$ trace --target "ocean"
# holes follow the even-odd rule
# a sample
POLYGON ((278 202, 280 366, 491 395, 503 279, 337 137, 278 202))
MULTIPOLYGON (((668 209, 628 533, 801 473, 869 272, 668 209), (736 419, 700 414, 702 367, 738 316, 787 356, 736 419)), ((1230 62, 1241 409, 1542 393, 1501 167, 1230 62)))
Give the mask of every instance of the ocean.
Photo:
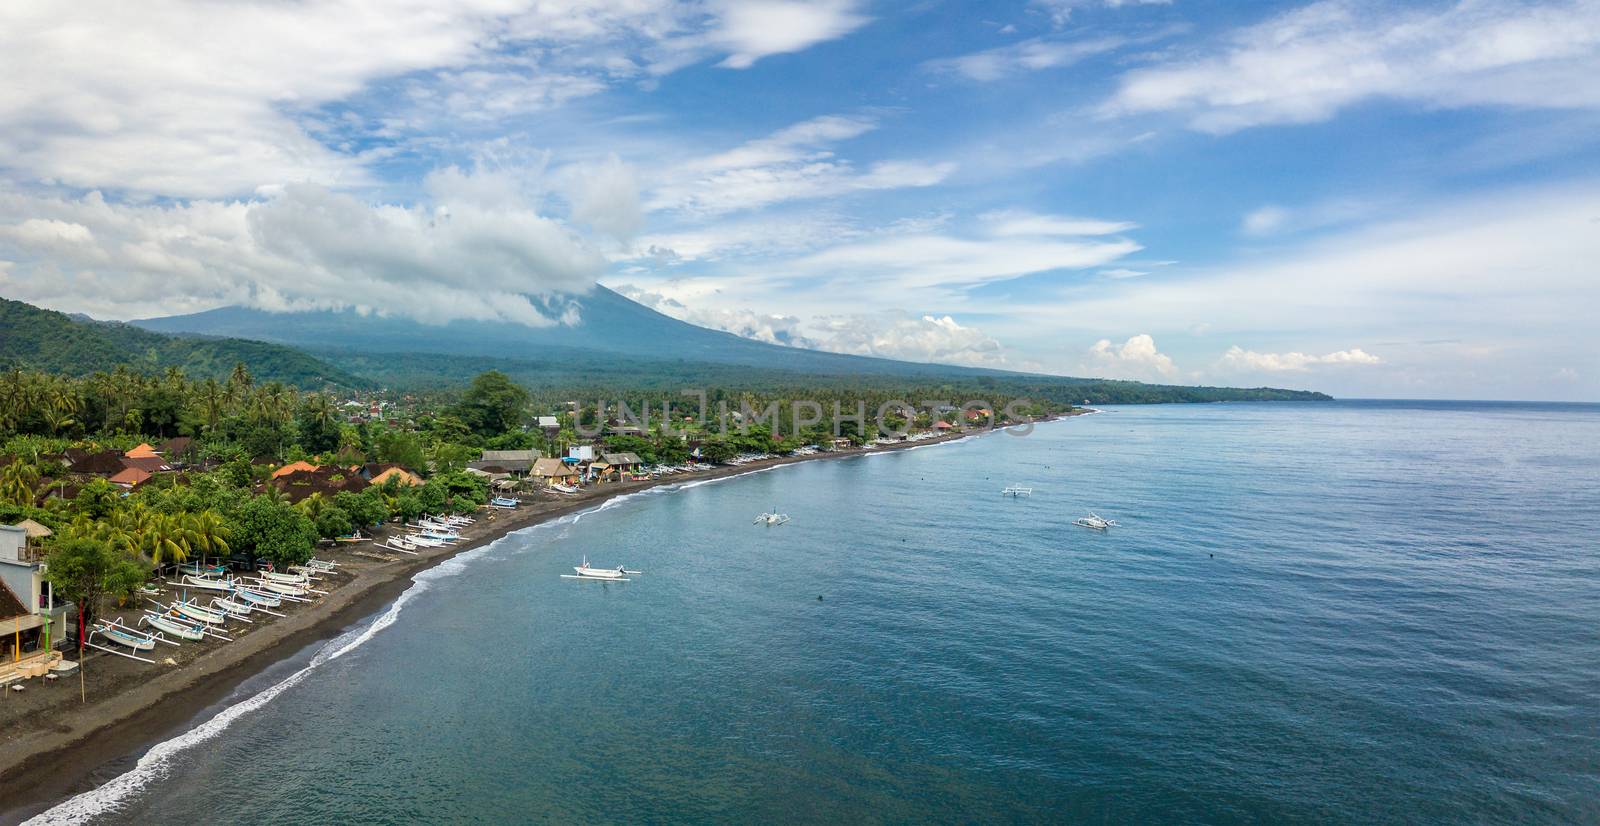
POLYGON ((660 488, 512 535, 425 572, 396 605, 255 679, 120 775, 38 818, 102 823, 517 822, 935 823, 954 822, 1600 822, 1600 406, 1514 403, 1339 402, 1127 407, 1039 426, 1023 437, 1001 433, 888 454, 796 464, 719 481, 660 488), (582 559, 644 571, 625 584, 561 579, 582 559), (1104 534, 1071 524, 1090 510, 1122 524, 1104 534), (755 515, 776 508, 793 517, 783 526, 752 525, 755 515), (1033 487, 1030 497, 1001 497, 1012 483, 1033 487))

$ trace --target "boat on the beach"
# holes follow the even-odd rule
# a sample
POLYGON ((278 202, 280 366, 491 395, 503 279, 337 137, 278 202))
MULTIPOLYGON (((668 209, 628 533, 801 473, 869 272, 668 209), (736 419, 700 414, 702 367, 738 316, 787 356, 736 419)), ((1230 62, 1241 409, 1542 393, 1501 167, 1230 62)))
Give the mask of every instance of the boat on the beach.
POLYGON ((284 573, 267 570, 259 572, 262 577, 268 580, 275 582, 304 586, 309 582, 309 578, 303 574, 295 573, 284 573))
POLYGON ((154 650, 156 639, 154 635, 129 628, 121 624, 120 619, 106 622, 97 622, 92 630, 91 638, 97 634, 118 644, 136 651, 154 650))
POLYGON ((206 634, 202 626, 165 613, 146 611, 144 616, 140 620, 141 625, 149 625, 165 633, 184 639, 195 641, 200 641, 204 639, 206 634))
POLYGON ((223 580, 205 576, 198 576, 191 574, 186 574, 180 582, 170 584, 188 587, 227 592, 234 590, 233 580, 223 580))
POLYGON ((791 521, 788 515, 774 511, 762 513, 754 519, 754 524, 765 524, 769 526, 784 524, 791 521))
POLYGON ((212 625, 221 625, 225 623, 227 617, 225 612, 215 609, 202 606, 193 600, 185 601, 176 601, 169 604, 164 604, 151 599, 152 603, 170 614, 179 614, 190 620, 212 625))
POLYGON ((521 504, 520 500, 508 497, 500 496, 496 496, 489 501, 489 506, 496 509, 512 510, 516 509, 521 504))
POLYGON ((279 607, 282 602, 281 596, 246 586, 242 586, 235 589, 235 595, 242 600, 258 610, 262 607, 271 608, 279 607))
POLYGON ((1031 496, 1032 488, 1019 485, 1012 485, 1002 490, 1002 495, 1007 496, 1014 497, 1031 496))
POLYGON ((1114 520, 1109 520, 1092 513, 1074 520, 1073 524, 1083 527, 1091 529, 1104 531, 1111 527, 1119 527, 1119 523, 1114 520))

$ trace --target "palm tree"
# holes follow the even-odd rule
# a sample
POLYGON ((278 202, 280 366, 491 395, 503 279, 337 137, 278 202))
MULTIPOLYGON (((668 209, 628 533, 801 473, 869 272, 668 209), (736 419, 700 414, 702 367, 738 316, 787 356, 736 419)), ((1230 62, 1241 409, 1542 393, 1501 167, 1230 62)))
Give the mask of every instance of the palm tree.
POLYGON ((33 504, 40 474, 37 468, 31 463, 19 460, 13 462, 0 471, 0 500, 18 506, 25 506, 33 504))

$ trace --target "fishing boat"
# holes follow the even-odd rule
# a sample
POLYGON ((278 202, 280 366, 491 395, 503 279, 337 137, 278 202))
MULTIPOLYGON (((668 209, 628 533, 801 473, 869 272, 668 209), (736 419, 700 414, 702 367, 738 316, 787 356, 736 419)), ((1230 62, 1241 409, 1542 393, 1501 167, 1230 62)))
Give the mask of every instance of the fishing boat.
POLYGON ((492 508, 504 510, 513 510, 520 506, 520 500, 501 496, 497 496, 490 500, 489 505, 492 508))
POLYGON ((221 611, 234 618, 246 622, 253 622, 246 617, 255 610, 246 602, 233 600, 225 598, 214 598, 211 602, 211 607, 221 611))
POLYGON ((154 604, 172 614, 179 614, 190 620, 213 625, 223 625, 227 618, 225 612, 202 606, 192 600, 162 605, 164 604, 152 600, 154 604))
POLYGON ((331 572, 337 567, 337 563, 331 561, 312 558, 305 563, 307 567, 326 572, 331 572))
POLYGON ((249 604, 254 608, 264 607, 271 608, 279 607, 282 601, 280 596, 262 590, 241 586, 235 590, 235 594, 241 600, 249 604))
POLYGON ((418 555, 418 545, 415 543, 403 537, 390 537, 379 547, 384 549, 393 550, 412 555, 418 555))
POLYGON ((1018 497, 1027 496, 1031 496, 1032 488, 1018 485, 1012 485, 1002 490, 1002 496, 1018 497))
POLYGON ((767 512, 759 515, 754 521, 755 524, 765 524, 769 526, 785 524, 790 521, 790 517, 785 514, 774 512, 767 512))
POLYGON ((1091 529, 1104 531, 1111 527, 1118 527, 1119 523, 1114 520, 1107 520, 1093 513, 1087 515, 1074 520, 1073 524, 1083 527, 1091 529))
POLYGON ((203 589, 227 592, 234 590, 232 580, 221 580, 213 578, 189 574, 184 576, 182 582, 170 584, 203 589))
POLYGON ((625 575, 643 573, 639 571, 630 571, 621 566, 614 568, 595 568, 589 564, 585 556, 580 565, 574 567, 575 575, 561 575, 565 578, 602 580, 607 581, 629 581, 625 575))
POLYGON ((258 572, 264 578, 270 581, 288 584, 303 586, 309 582, 308 577, 298 573, 284 573, 267 570, 258 572))
POLYGON ((140 625, 147 624, 165 633, 193 641, 200 641, 204 639, 205 632, 202 626, 168 614, 150 611, 146 611, 144 616, 140 620, 140 625))
POLYGON ((155 649, 156 636, 129 628, 116 620, 108 622, 100 622, 96 623, 90 636, 97 634, 120 645, 136 651, 146 651, 155 649))

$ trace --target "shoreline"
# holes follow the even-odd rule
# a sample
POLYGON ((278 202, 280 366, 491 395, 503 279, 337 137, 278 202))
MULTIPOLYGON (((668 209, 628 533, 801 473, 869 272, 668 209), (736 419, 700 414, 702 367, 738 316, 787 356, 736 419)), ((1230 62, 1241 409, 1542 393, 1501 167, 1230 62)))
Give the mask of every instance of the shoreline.
MULTIPOLYGON (((846 451, 781 457, 639 482, 614 482, 569 499, 536 500, 492 522, 481 518, 466 541, 406 559, 367 566, 320 601, 134 686, 81 706, 65 698, 49 709, 50 724, 12 739, 0 737, 0 787, 8 790, 0 815, 0 825, 23 821, 83 791, 94 788, 103 770, 119 761, 139 756, 153 746, 192 726, 195 720, 249 679, 290 658, 308 646, 327 641, 383 609, 411 586, 416 575, 462 553, 489 544, 514 532, 595 507, 617 497, 670 485, 727 478, 800 462, 866 456, 974 438, 1003 430, 999 427, 846 451), (171 702, 181 693, 183 702, 171 702)), ((1033 425, 1090 412, 1085 411, 1031 420, 1033 425)), ((98 654, 90 664, 108 659, 98 654)))

